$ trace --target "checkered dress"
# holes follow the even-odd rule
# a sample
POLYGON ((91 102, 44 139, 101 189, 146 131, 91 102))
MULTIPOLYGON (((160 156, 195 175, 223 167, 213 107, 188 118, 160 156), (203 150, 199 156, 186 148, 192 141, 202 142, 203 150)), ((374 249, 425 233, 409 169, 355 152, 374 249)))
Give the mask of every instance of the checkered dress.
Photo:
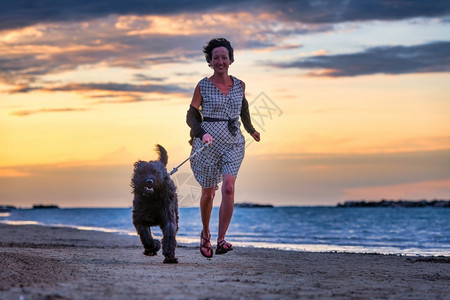
MULTIPOLYGON (((203 121, 201 125, 203 129, 213 137, 213 142, 212 146, 206 148, 190 160, 192 170, 196 179, 202 187, 206 188, 215 187, 222 181, 223 175, 230 174, 236 177, 243 159, 245 151, 245 140, 240 130, 240 122, 236 121, 238 128, 236 135, 231 134, 228 128, 228 121, 213 122, 203 121)), ((206 77, 199 82, 200 91, 202 98, 202 114, 204 118, 212 118, 226 120, 239 118, 242 106, 243 92, 242 82, 231 75, 234 84, 226 97, 206 77)), ((202 146, 201 139, 196 137, 193 142, 192 153, 202 146)))

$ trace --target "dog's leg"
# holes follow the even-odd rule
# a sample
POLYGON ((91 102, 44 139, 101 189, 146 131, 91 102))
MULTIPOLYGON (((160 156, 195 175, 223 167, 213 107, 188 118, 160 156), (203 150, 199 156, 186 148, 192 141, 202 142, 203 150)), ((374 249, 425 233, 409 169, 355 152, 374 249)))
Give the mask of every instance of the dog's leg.
POLYGON ((141 240, 141 242, 144 248, 145 249, 143 254, 148 256, 152 256, 157 255, 157 253, 161 247, 161 244, 159 240, 155 239, 152 237, 150 228, 142 225, 136 225, 135 223, 135 227, 139 236, 141 240))
POLYGON ((163 250, 163 254, 165 257, 164 263, 178 263, 178 259, 175 256, 175 250, 177 245, 176 238, 177 226, 175 223, 169 222, 160 227, 162 228, 163 235, 162 244, 163 250))

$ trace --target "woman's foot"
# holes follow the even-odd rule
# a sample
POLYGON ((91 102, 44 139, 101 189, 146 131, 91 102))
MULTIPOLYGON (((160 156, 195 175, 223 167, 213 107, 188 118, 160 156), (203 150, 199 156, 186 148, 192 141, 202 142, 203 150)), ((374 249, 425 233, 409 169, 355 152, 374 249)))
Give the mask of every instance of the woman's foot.
POLYGON ((205 237, 202 230, 201 234, 200 251, 203 256, 207 258, 212 258, 213 256, 213 250, 210 243, 210 233, 206 236, 205 237))
POLYGON ((216 250, 216 254, 224 254, 228 252, 233 250, 232 245, 224 240, 219 241, 218 239, 216 250))

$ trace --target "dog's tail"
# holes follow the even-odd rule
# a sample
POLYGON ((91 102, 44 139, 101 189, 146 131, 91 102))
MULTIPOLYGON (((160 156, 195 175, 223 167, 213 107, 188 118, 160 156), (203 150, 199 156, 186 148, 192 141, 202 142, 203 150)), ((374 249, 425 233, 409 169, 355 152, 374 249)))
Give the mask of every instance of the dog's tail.
POLYGON ((168 156, 167 152, 164 147, 158 144, 156 146, 156 152, 157 152, 159 157, 158 160, 165 166, 167 166, 168 160, 168 156))

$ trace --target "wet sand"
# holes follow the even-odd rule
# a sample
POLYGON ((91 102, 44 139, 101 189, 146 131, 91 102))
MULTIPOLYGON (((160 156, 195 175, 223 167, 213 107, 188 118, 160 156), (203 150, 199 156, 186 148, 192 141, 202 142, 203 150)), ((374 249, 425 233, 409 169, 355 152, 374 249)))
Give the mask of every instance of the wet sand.
POLYGON ((412 257, 370 254, 298 252, 251 248, 236 248, 231 252, 208 260, 200 255, 198 247, 180 245, 177 249, 178 264, 164 264, 161 252, 155 257, 144 256, 138 237, 57 227, 47 227, 31 225, 0 225, 0 299, 196 299, 448 299, 448 291, 450 284, 450 257, 412 257))

